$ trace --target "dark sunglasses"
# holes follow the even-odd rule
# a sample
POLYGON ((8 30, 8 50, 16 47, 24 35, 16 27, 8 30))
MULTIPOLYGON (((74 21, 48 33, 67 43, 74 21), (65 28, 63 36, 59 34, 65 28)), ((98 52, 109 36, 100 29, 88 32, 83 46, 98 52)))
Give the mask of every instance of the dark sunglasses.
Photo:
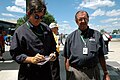
POLYGON ((43 19, 44 16, 40 16, 36 14, 34 16, 35 19, 43 19))

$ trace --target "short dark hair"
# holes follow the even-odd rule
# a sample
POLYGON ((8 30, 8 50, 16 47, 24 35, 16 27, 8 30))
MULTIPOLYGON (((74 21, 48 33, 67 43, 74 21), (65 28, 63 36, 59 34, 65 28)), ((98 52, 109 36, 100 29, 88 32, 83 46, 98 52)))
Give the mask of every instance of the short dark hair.
POLYGON ((82 13, 85 12, 86 13, 88 18, 89 18, 89 16, 87 12, 83 10, 81 10, 77 11, 77 13, 75 15, 75 20, 77 20, 77 15, 78 13, 82 13))
POLYGON ((44 10, 44 15, 46 12, 46 6, 44 1, 42 0, 30 0, 27 7, 27 12, 29 12, 31 14, 35 12, 42 12, 40 11, 44 10))

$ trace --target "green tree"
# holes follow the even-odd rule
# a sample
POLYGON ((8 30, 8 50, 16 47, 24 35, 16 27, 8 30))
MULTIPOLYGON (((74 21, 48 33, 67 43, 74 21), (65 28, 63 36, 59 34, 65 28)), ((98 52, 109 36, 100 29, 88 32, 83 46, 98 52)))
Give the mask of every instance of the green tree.
POLYGON ((118 30, 114 30, 113 29, 112 34, 118 34, 118 30))
POLYGON ((103 29, 99 31, 102 33, 106 31, 103 29))
POLYGON ((118 33, 120 33, 120 29, 118 29, 118 33))
POLYGON ((16 27, 18 27, 22 25, 24 22, 25 24, 26 19, 27 19, 25 15, 24 17, 20 18, 17 20, 17 24, 16 27))
MULTIPOLYGON (((43 16, 43 21, 42 22, 46 23, 48 25, 53 22, 56 22, 54 17, 52 17, 54 16, 49 13, 47 11, 44 17, 43 16)), ((17 26, 15 27, 19 27, 20 26, 27 21, 27 19, 26 14, 23 18, 19 18, 17 21, 17 26)))
POLYGON ((55 18, 53 17, 54 16, 49 13, 47 11, 42 21, 48 25, 50 25, 50 23, 55 22, 56 24, 55 18))

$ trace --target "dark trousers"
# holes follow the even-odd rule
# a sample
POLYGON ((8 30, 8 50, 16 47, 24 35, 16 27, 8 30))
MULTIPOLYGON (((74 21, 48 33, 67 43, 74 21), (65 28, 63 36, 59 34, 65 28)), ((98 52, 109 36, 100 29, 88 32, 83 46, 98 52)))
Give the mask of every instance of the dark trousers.
POLYGON ((40 65, 32 64, 21 64, 20 67, 18 75, 18 80, 52 80, 51 69, 49 62, 41 66, 40 65))
POLYGON ((58 56, 54 62, 51 62, 51 68, 52 76, 52 80, 60 80, 60 68, 59 63, 59 59, 58 56))
POLYGON ((4 52, 5 52, 5 48, 2 48, 1 44, 0 46, 0 56, 1 58, 4 52))
POLYGON ((107 51, 109 51, 108 46, 109 41, 104 41, 107 49, 107 51))
POLYGON ((82 69, 77 69, 73 67, 71 67, 70 66, 69 71, 65 72, 67 73, 66 76, 67 74, 66 80, 100 80, 100 71, 98 66, 95 66, 95 67, 87 69, 88 68, 82 69))
POLYGON ((2 47, 0 45, 0 57, 2 53, 2 47))

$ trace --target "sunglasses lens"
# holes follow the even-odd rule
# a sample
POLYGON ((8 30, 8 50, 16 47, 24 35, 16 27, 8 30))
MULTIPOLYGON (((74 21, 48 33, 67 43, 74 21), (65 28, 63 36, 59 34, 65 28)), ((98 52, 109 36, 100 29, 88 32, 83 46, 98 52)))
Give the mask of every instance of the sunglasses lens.
POLYGON ((36 13, 34 18, 37 19, 43 19, 43 16, 40 16, 38 15, 36 13))
POLYGON ((39 15, 35 15, 34 19, 35 17, 35 19, 39 19, 39 15))

